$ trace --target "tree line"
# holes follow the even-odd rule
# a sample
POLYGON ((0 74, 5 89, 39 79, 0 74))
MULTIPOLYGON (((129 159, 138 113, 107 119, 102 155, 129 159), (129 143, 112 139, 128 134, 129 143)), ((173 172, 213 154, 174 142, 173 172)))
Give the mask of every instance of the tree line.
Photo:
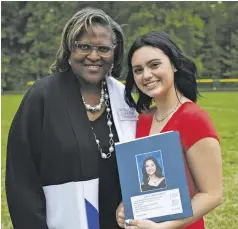
POLYGON ((1 84, 3 90, 12 90, 25 89, 27 81, 34 81, 43 77, 49 74, 49 67, 54 62, 55 55, 60 43, 61 35, 64 26, 74 13, 86 6, 96 7, 102 9, 121 25, 124 31, 126 40, 126 51, 136 37, 151 30, 159 30, 167 32, 177 43, 183 52, 189 57, 193 59, 197 66, 200 78, 238 78, 238 28, 237 24, 238 16, 238 2, 172 2, 140 1, 136 2, 106 1, 95 2, 77 1, 54 1, 50 2, 20 1, 15 2, 9 1, 1 1, 2 10, 1 51, 2 67, 1 71, 2 79, 1 84))

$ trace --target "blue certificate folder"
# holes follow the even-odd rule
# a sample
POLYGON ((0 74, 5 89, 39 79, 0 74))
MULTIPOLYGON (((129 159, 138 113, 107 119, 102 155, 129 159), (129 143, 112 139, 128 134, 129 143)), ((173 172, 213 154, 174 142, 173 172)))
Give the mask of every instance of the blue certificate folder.
POLYGON ((130 141, 115 144, 117 161, 119 173, 122 196, 125 212, 125 219, 149 219, 156 222, 166 221, 189 217, 193 215, 187 180, 186 176, 182 150, 179 134, 176 130, 137 139, 130 141))

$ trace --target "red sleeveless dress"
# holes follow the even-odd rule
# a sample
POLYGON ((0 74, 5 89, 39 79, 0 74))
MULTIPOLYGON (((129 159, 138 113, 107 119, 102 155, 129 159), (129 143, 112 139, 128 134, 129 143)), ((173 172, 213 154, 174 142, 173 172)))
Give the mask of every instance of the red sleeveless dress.
MULTIPOLYGON (((203 138, 209 137, 213 137, 219 141, 218 135, 212 122, 207 113, 199 107, 196 103, 190 102, 186 102, 182 104, 169 120, 160 133, 175 130, 180 133, 181 142, 184 149, 184 158, 186 157, 186 153, 190 147, 198 141, 203 138)), ((153 118, 153 114, 140 114, 137 126, 136 138, 148 136, 150 131, 153 118)), ((191 174, 185 159, 184 159, 185 163, 186 174, 188 182, 190 197, 193 197, 197 191, 191 174)), ((202 217, 200 219, 189 225, 184 228, 186 229, 205 229, 204 221, 202 217)))

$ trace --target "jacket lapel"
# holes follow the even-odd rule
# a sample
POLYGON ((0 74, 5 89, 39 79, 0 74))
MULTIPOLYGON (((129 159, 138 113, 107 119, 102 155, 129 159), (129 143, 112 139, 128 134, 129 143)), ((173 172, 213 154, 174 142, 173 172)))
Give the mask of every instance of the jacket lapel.
POLYGON ((98 160, 99 154, 95 140, 92 132, 91 127, 82 99, 79 82, 71 69, 70 71, 59 74, 59 85, 61 92, 61 98, 64 102, 66 107, 73 131, 77 142, 78 148, 78 152, 80 156, 80 165, 82 169, 83 180, 88 180, 98 178, 99 173, 98 168, 98 160))
POLYGON ((123 85, 115 79, 111 77, 106 77, 108 88, 111 107, 114 121, 119 139, 120 143, 121 142, 127 141, 135 139, 136 124, 138 119, 138 115, 135 110, 129 107, 126 103, 124 99, 124 85, 123 85))

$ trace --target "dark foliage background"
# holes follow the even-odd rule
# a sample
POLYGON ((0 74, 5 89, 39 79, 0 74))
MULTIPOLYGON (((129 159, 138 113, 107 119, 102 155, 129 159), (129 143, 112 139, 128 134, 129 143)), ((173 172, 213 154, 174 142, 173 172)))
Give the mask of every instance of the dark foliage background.
POLYGON ((62 31, 64 26, 71 16, 80 9, 86 6, 91 6, 103 9, 107 13, 119 23, 124 28, 126 40, 126 46, 127 50, 133 40, 139 35, 155 29, 161 30, 170 34, 176 41, 187 56, 191 57, 195 62, 199 70, 199 74, 201 78, 235 78, 238 74, 238 2, 167 2, 145 1, 132 2, 128 1, 86 2, 87 1, 67 2, 60 1, 54 2, 35 2, 31 1, 27 2, 10 2, 6 1, 1 3, 2 8, 2 28, 1 32, 2 46, 1 52, 2 56, 2 90, 20 90, 26 87, 28 81, 34 81, 49 74, 49 67, 54 60, 56 52, 59 46, 62 31))

